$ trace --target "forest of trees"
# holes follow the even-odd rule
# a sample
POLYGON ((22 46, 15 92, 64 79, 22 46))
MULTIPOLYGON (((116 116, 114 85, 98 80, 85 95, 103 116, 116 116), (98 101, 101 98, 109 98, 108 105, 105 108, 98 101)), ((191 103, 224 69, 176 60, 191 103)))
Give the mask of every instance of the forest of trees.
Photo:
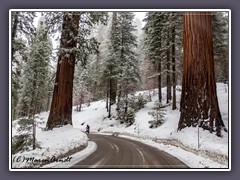
MULTIPOLYGON (((12 105, 12 120, 23 118, 34 118, 34 115, 44 111, 49 111, 49 115, 46 128, 48 130, 72 123, 72 110, 81 111, 83 103, 89 104, 93 101, 105 99, 108 118, 113 118, 113 107, 117 113, 115 118, 128 126, 133 125, 135 112, 146 103, 143 97, 134 95, 136 91, 157 89, 158 99, 156 106, 161 106, 163 103, 175 110, 180 110, 180 118, 178 124, 178 130, 192 126, 199 126, 212 132, 216 132, 217 136, 221 137, 221 130, 226 129, 221 116, 216 89, 216 82, 228 83, 228 58, 229 54, 228 37, 228 12, 147 12, 143 22, 136 18, 134 12, 116 12, 12 12, 11 46, 12 76, 12 91, 11 95, 12 105), (179 106, 176 99, 177 86, 181 87, 181 101, 179 106), (34 20, 37 16, 41 16, 36 27, 34 25, 34 20), (166 96, 161 90, 166 86, 166 96), (57 47, 53 47, 54 43, 58 43, 57 47), (78 107, 73 110, 73 106, 78 107)), ((151 95, 147 98, 151 101, 151 95)), ((158 109, 162 107, 154 107, 158 109)))

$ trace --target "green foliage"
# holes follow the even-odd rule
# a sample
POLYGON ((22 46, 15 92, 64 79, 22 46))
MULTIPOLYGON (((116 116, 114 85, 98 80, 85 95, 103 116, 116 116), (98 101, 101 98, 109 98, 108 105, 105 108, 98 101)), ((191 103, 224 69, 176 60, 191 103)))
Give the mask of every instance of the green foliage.
POLYGON ((129 107, 126 106, 126 101, 122 100, 118 102, 117 103, 117 118, 115 118, 121 122, 119 123, 125 123, 127 127, 132 125, 135 121, 135 110, 133 108, 129 107))
POLYGON ((147 113, 152 116, 154 120, 150 121, 149 120, 150 126, 148 127, 152 128, 156 128, 161 125, 163 124, 165 116, 166 115, 164 111, 166 111, 163 108, 162 104, 158 101, 155 101, 154 105, 152 109, 153 110, 147 113))
MULTIPOLYGON (((148 12, 144 21, 146 21, 146 25, 144 27, 145 36, 144 39, 144 50, 150 62, 156 67, 160 62, 162 68, 161 72, 159 72, 153 76, 157 76, 161 73, 161 74, 170 73, 165 67, 167 66, 167 51, 171 50, 172 45, 172 39, 171 35, 172 29, 173 27, 175 30, 175 46, 178 51, 175 55, 177 57, 176 60, 179 59, 180 61, 182 54, 181 50, 182 48, 182 43, 183 21, 181 12, 148 12)), ((181 62, 176 62, 180 64, 181 66, 181 62)))
POLYGON ((104 57, 104 61, 102 65, 102 83, 107 84, 111 78, 117 78, 118 84, 122 89, 120 90, 124 93, 121 95, 131 92, 136 89, 137 85, 140 80, 140 74, 138 61, 136 52, 137 44, 137 37, 133 34, 136 29, 133 24, 134 14, 131 12, 118 12, 116 18, 116 22, 114 19, 111 23, 111 28, 108 35, 108 40, 106 44, 107 49, 104 57))
MULTIPOLYGON (((65 12, 61 15, 67 15, 69 19, 74 17, 72 16, 80 15, 80 21, 78 31, 78 35, 72 38, 77 41, 77 46, 73 48, 60 48, 58 53, 61 54, 66 54, 75 53, 77 62, 78 63, 79 61, 84 68, 87 64, 87 60, 90 54, 94 54, 98 53, 99 43, 95 37, 93 35, 93 31, 97 24, 101 23, 106 24, 108 17, 107 12, 65 12)), ((70 31, 71 25, 72 24, 69 24, 69 28, 63 29, 60 31, 70 31)))
POLYGON ((22 87, 21 80, 23 65, 22 60, 23 62, 26 58, 27 50, 27 45, 30 41, 34 31, 35 31, 35 28, 33 24, 33 20, 35 16, 35 12, 20 12, 12 11, 11 14, 11 49, 12 71, 12 120, 16 119, 17 113, 17 108, 19 101, 19 97, 20 91, 22 87))
POLYGON ((228 14, 225 12, 214 12, 212 16, 213 43, 214 51, 214 59, 216 74, 216 80, 219 82, 227 82, 228 80, 228 69, 229 49, 228 32, 229 34, 228 25, 228 14))
POLYGON ((116 108, 117 114, 117 118, 115 118, 121 122, 119 123, 124 123, 125 121, 125 105, 124 107, 125 104, 123 100, 121 100, 117 102, 117 110, 116 108))
POLYGON ((134 95, 130 97, 126 100, 121 99, 118 103, 117 101, 117 119, 120 120, 121 123, 125 123, 128 126, 132 125, 134 122, 135 114, 138 110, 142 109, 147 102, 147 101, 140 93, 138 96, 134 96, 134 95))
POLYGON ((33 133, 33 129, 35 129, 36 127, 37 126, 41 125, 44 122, 40 121, 36 121, 38 120, 42 120, 37 116, 34 116, 34 118, 21 118, 18 120, 17 121, 15 125, 17 129, 17 135, 13 136, 12 139, 12 150, 13 154, 20 152, 32 150, 33 145, 34 146, 38 148, 40 148, 40 147, 39 143, 35 140, 35 134, 33 133), (33 128, 34 125, 35 127, 35 128, 33 128))
POLYGON ((144 98, 144 96, 140 94, 137 96, 133 96, 130 98, 129 99, 129 108, 130 106, 133 110, 134 108, 134 111, 137 111, 145 107, 143 106, 148 102, 146 98, 144 98))
POLYGON ((23 118, 19 119, 17 123, 17 127, 18 135, 12 137, 12 150, 13 154, 17 153, 18 152, 29 151, 33 145, 33 139, 32 132, 34 120, 32 119, 23 118))
POLYGON ((132 125, 135 121, 135 112, 133 108, 128 108, 128 110, 126 114, 125 121, 127 127, 132 125))
POLYGON ((19 135, 12 137, 12 154, 15 154, 19 152, 28 151, 32 149, 30 148, 33 144, 33 139, 31 135, 29 134, 21 134, 23 135, 19 135))
POLYGON ((120 15, 121 38, 120 59, 120 63, 118 79, 119 83, 122 88, 123 94, 128 94, 129 92, 133 92, 136 88, 141 79, 140 75, 139 64, 137 57, 136 49, 137 47, 137 37, 132 33, 137 30, 136 29, 136 28, 133 24, 134 14, 130 12, 121 12, 120 15))
POLYGON ((23 84, 23 88, 21 90, 21 95, 19 107, 20 112, 21 112, 25 115, 24 113, 35 113, 39 112, 43 110, 47 100, 46 98, 48 94, 49 84, 48 79, 49 81, 49 66, 52 50, 52 44, 50 39, 46 32, 46 26, 44 18, 40 18, 35 35, 32 40, 27 58, 25 60, 26 62, 23 69, 24 69, 22 80, 23 84))
MULTIPOLYGON (((36 16, 36 12, 19 12, 13 11, 12 10, 11 15, 12 25, 11 23, 13 30, 16 26, 16 33, 14 36, 12 33, 13 39, 14 41, 16 37, 17 38, 21 36, 25 36, 28 40, 29 41, 31 41, 32 36, 35 30, 35 28, 33 24, 34 19, 36 16)), ((16 50, 18 50, 17 48, 16 50)))
POLYGON ((18 127, 19 125, 18 132, 22 133, 24 132, 28 132, 32 130, 32 126, 34 122, 34 119, 30 118, 31 119, 24 118, 20 118, 18 121, 18 127))

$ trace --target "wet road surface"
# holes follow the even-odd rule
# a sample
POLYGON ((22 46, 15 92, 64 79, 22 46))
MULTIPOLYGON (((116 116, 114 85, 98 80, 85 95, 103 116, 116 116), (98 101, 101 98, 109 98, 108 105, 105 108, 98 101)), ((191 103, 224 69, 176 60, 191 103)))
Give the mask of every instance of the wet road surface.
POLYGON ((120 137, 104 135, 88 134, 89 138, 97 144, 97 150, 93 153, 83 160, 75 164, 72 168, 81 168, 79 169, 88 168, 147 168, 165 168, 169 169, 172 168, 176 169, 181 168, 187 168, 189 167, 175 157, 165 152, 151 146, 144 144, 140 142, 120 137))

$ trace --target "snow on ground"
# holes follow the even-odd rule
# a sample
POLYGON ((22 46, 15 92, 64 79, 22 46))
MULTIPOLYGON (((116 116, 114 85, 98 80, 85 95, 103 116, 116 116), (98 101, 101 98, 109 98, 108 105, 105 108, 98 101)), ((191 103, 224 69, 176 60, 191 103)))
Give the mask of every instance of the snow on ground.
POLYGON ((59 156, 63 155, 73 149, 82 146, 86 146, 88 141, 88 139, 87 135, 83 133, 78 129, 74 128, 70 125, 69 125, 59 128, 54 128, 53 130, 47 131, 42 131, 41 129, 37 129, 36 138, 41 148, 37 148, 34 150, 26 152, 20 152, 16 154, 12 155, 12 168, 16 168, 33 167, 39 167, 44 161, 51 160, 51 162, 55 162, 63 158, 59 158, 59 156), (33 159, 30 158, 35 158, 33 159))
MULTIPOLYGON (((119 136, 123 136, 144 142, 167 152, 175 156, 192 168, 228 168, 228 134, 223 131, 223 138, 216 137, 215 133, 211 134, 207 131, 192 127, 177 131, 177 128, 180 115, 179 110, 172 110, 170 105, 165 108, 166 112, 165 121, 160 127, 150 130, 148 121, 152 120, 152 118, 148 113, 153 105, 155 100, 157 100, 157 95, 156 90, 151 92, 154 94, 152 102, 148 102, 145 107, 137 112, 135 118, 135 122, 132 126, 127 127, 123 124, 121 124, 113 118, 111 119, 106 118, 108 114, 106 110, 106 102, 103 100, 92 102, 90 106, 84 106, 81 112, 73 111, 72 117, 73 121, 73 127, 68 126, 55 129, 49 132, 38 130, 37 133, 37 140, 41 142, 43 149, 39 149, 21 154, 23 156, 31 156, 45 158, 65 152, 77 146, 86 144, 87 138, 85 134, 79 131, 85 131, 86 125, 90 125, 90 132, 99 133, 111 134, 114 132, 118 132, 119 136)), ((217 83, 217 88, 219 104, 222 117, 227 128, 229 124, 228 119, 228 89, 225 84, 217 83)), ((85 157, 95 150, 95 146, 89 142, 90 145, 89 150, 85 149, 74 155, 79 158, 85 157)), ((46 123, 48 114, 49 113, 45 112, 40 114, 40 115, 46 123)), ((177 106, 179 109, 180 95, 180 91, 177 91, 177 106)), ((44 167, 61 167, 55 163, 44 167)), ((166 88, 163 88, 163 99, 165 96, 166 88)), ((18 167, 19 163, 13 163, 14 167, 18 167)), ((114 105, 112 108, 113 114, 115 114, 114 105)), ((137 92, 143 94, 144 92, 137 92)), ((71 163, 67 164, 70 166, 71 163)), ((147 94, 150 92, 145 92, 147 94)), ((18 155, 13 155, 14 157, 18 155)), ((73 166, 74 161, 72 163, 73 166)))

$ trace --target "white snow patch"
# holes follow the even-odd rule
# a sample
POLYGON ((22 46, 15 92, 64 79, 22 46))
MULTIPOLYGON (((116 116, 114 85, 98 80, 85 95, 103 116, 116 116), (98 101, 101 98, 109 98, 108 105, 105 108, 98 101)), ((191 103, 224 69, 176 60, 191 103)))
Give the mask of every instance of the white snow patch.
MULTIPOLYGON (((102 100, 94 102, 89 106, 84 105, 82 111, 80 112, 73 111, 72 116, 73 122, 73 126, 67 126, 60 128, 56 128, 51 131, 43 131, 38 128, 37 131, 37 139, 41 144, 42 149, 37 149, 33 151, 25 152, 12 155, 12 159, 19 156, 24 157, 49 158, 63 154, 76 147, 87 144, 88 139, 84 132, 87 124, 90 126, 90 132, 107 134, 111 134, 115 133, 136 139, 165 151, 175 156, 184 162, 191 168, 226 168, 230 165, 228 163, 229 147, 228 145, 229 141, 228 133, 222 131, 223 136, 221 139, 215 135, 201 129, 190 127, 177 132, 177 128, 180 115, 179 110, 172 110, 170 105, 165 108, 165 112, 166 114, 164 123, 159 127, 155 129, 150 129, 148 121, 152 120, 152 118, 148 113, 153 106, 154 102, 158 98, 157 96, 156 89, 152 98, 153 102, 148 102, 145 107, 137 112, 135 118, 135 122, 132 126, 128 127, 125 125, 114 119, 116 106, 112 106, 113 119, 106 118, 108 114, 106 110, 106 101, 102 100), (220 161, 212 156, 218 157, 223 157, 220 161)), ((220 110, 226 127, 229 128, 228 109, 228 93, 226 90, 226 85, 221 83, 217 83, 217 90, 220 110)), ((26 163, 20 163, 12 162, 12 168, 23 167, 27 165, 26 163)), ((83 152, 75 156, 80 160, 84 158, 88 149, 80 151, 83 152)), ((48 115, 48 112, 44 112, 38 115, 46 123, 48 115)), ((181 97, 180 91, 177 91, 177 107, 179 108, 180 97, 181 97)), ((17 126, 13 126, 12 131, 13 135, 18 134, 16 130, 17 126)), ((163 98, 166 96, 166 88, 162 88, 163 98)), ((93 152, 94 147, 92 147, 88 152, 93 152)), ((89 141, 90 147, 94 146, 89 141)), ((145 93, 148 94, 149 90, 145 93)))

